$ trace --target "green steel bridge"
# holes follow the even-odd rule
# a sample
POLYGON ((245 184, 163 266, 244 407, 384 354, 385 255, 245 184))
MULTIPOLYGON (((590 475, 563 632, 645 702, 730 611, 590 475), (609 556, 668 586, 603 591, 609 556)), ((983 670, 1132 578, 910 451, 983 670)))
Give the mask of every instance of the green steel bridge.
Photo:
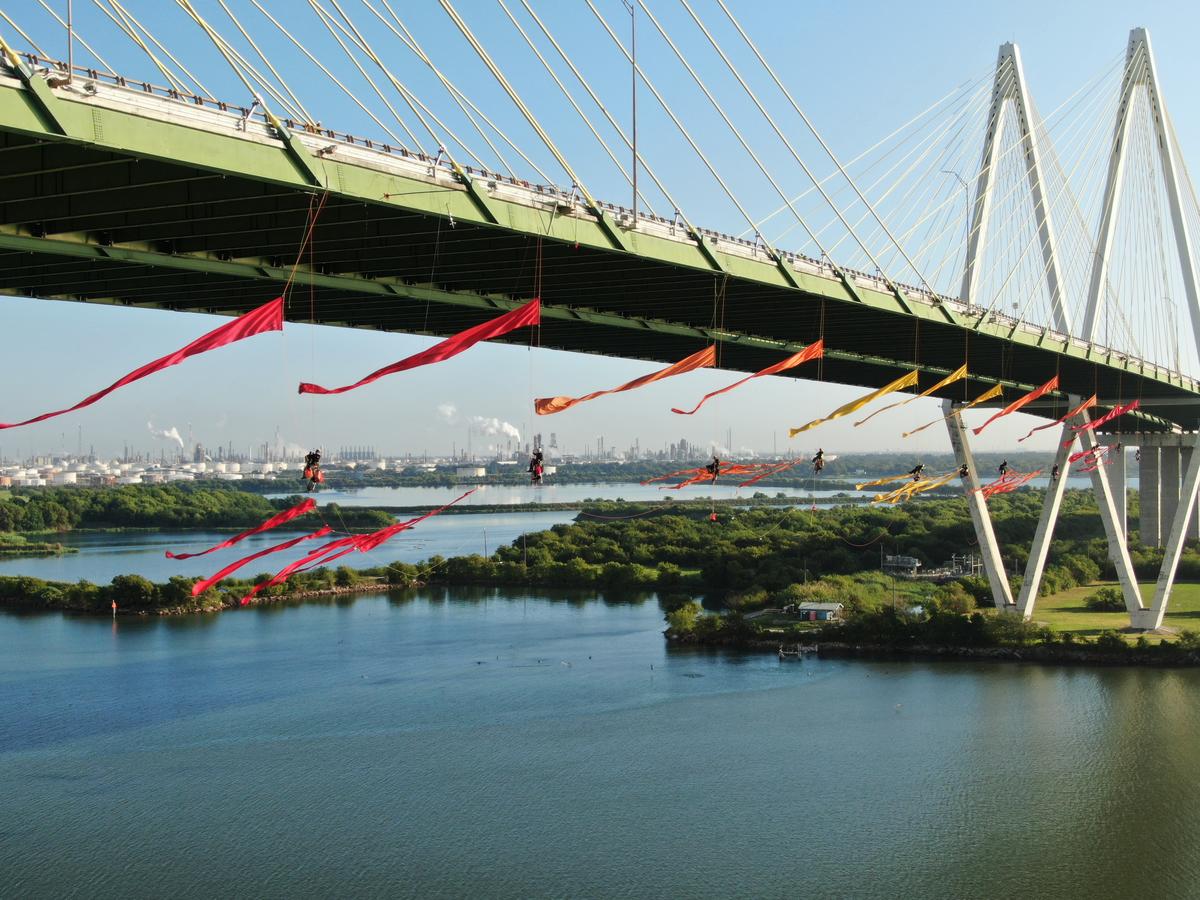
MULTIPOLYGON (((1146 629, 1160 626, 1182 541, 1198 527, 1192 514, 1200 465, 1189 435, 1200 422, 1200 381, 1178 369, 1096 339, 1097 287, 1084 322, 1072 325, 1060 303, 1052 320, 1041 324, 972 299, 972 268, 991 200, 986 174, 976 178, 963 293, 953 296, 820 258, 697 227, 683 218, 637 212, 592 198, 578 183, 566 191, 378 140, 352 136, 303 121, 16 50, 8 42, 0 71, 0 293, 235 316, 276 296, 291 277, 298 289, 286 309, 290 321, 444 336, 480 322, 540 294, 543 304, 542 347, 669 364, 715 341, 723 368, 754 372, 823 337, 827 353, 819 370, 804 366, 787 375, 877 389, 916 367, 924 389, 967 362, 971 377, 941 392, 947 405, 1001 384, 1009 400, 1057 375, 1061 391, 1030 410, 1057 417, 1070 401, 1096 393, 1102 408, 1136 397, 1141 405, 1127 443, 1143 445, 1143 460, 1176 453, 1171 503, 1149 504, 1145 492, 1158 484, 1158 469, 1142 468, 1142 537, 1169 547, 1159 592, 1150 608, 1140 599, 1127 551, 1123 471, 1116 487, 1102 466, 1093 476, 1133 623, 1146 629), (314 221, 312 246, 302 253, 309 221, 314 221), (1149 531, 1148 509, 1159 519, 1149 531)), ((981 173, 997 150, 1003 112, 1013 108, 1037 210, 1046 278, 1058 276, 1039 160, 1046 144, 1033 119, 1016 48, 1005 44, 998 58, 981 173)), ((1165 113, 1146 33, 1132 33, 1121 84, 1141 86, 1160 123, 1161 162, 1191 316, 1200 316, 1181 162, 1165 113)), ((1050 490, 1021 597, 1012 598, 984 504, 976 491, 967 491, 997 606, 1030 616, 1065 480, 1050 490)), ((1106 205, 1115 207, 1129 129, 1125 101, 1111 139, 1106 205)), ((966 430, 953 418, 950 438, 978 488, 966 430)), ((1097 241, 1099 259, 1111 245, 1106 214, 1097 241)))

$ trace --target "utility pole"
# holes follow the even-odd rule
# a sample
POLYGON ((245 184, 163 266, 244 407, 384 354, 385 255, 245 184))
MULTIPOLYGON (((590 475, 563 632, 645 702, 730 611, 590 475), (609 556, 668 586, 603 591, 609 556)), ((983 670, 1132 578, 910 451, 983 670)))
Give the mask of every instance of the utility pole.
POLYGON ((639 0, 622 0, 631 15, 631 138, 632 160, 632 227, 636 227, 638 214, 638 162, 637 139, 637 88, 638 74, 636 58, 636 11, 639 0))
POLYGON ((67 0, 67 15, 66 20, 68 49, 67 58, 67 85, 71 84, 73 79, 73 0, 67 0))

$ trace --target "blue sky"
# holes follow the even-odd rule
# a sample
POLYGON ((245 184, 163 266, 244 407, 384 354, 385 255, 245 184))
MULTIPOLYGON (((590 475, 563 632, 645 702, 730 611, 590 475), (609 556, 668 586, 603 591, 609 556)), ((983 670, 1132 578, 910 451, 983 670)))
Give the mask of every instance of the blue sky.
MULTIPOLYGON (((450 362, 404 374, 341 397, 298 398, 296 382, 343 383, 432 343, 430 338, 289 325, 284 336, 267 335, 211 354, 125 389, 84 412, 0 434, 0 454, 13 457, 83 442, 108 455, 128 442, 141 449, 158 448, 146 425, 189 431, 208 446, 229 442, 242 449, 274 438, 305 445, 371 444, 386 452, 443 452, 465 443, 471 417, 507 421, 522 431, 557 432, 560 445, 575 451, 603 436, 608 446, 659 447, 678 438, 724 445, 731 430, 733 446, 808 452, 819 443, 832 452, 895 449, 904 457, 949 447, 941 428, 902 442, 900 432, 937 414, 937 403, 922 400, 855 430, 846 419, 789 442, 785 429, 822 414, 861 391, 786 379, 762 379, 714 402, 692 418, 674 416, 668 409, 735 380, 729 373, 698 372, 536 421, 531 398, 610 387, 654 369, 650 364, 507 347, 480 347, 450 362)), ((804 3, 730 0, 733 8, 834 150, 845 159, 865 148, 957 85, 986 74, 1002 41, 1019 42, 1031 89, 1041 110, 1051 109, 1122 54, 1131 26, 1150 27, 1162 81, 1186 157, 1195 170, 1200 121, 1190 90, 1200 79, 1195 43, 1200 17, 1191 3, 1037 3, 804 3)), ((187 342, 217 322, 200 316, 0 297, 0 330, 6 335, 5 370, 23 389, 4 391, 0 417, 9 421, 67 405, 146 361, 187 342)), ((625 203, 629 190, 566 108, 491 0, 459 0, 457 8, 484 39, 595 195, 625 203)), ((557 180, 563 177, 454 30, 436 0, 393 3, 430 55, 557 180)), ((639 142, 693 222, 737 234, 745 225, 643 90, 639 142)), ((641 60, 695 129, 755 216, 779 205, 710 118, 681 91, 682 72, 644 21, 639 32, 641 60)), ((583 0, 555 4, 541 0, 532 4, 564 41, 619 120, 628 115, 628 69, 621 69, 583 0)), ((232 3, 315 117, 340 130, 376 136, 380 130, 310 67, 244 0, 232 3)), ((170 3, 127 0, 126 6, 160 36, 190 35, 170 44, 218 97, 241 103, 246 91, 170 3)), ((162 81, 148 61, 88 4, 76 3, 81 32, 122 73, 162 81)), ((263 0, 312 48, 329 39, 305 3, 263 0)), ((61 50, 62 36, 31 3, 0 3, 50 54, 61 50)), ((700 65, 703 43, 674 0, 653 0, 649 6, 700 65)), ((439 111, 437 87, 428 72, 397 50, 392 66, 439 111)), ((978 442, 981 448, 1006 449, 1034 422, 1016 417, 992 427, 978 442)), ((789 158, 766 156, 794 188, 806 186, 789 158)), ((628 26, 619 0, 594 0, 617 28, 628 26)), ((195 4, 231 37, 234 30, 215 2, 195 4)), ((713 0, 691 0, 713 28, 721 21, 713 0)), ((371 17, 352 0, 342 5, 366 26, 371 17)), ((805 160, 821 161, 812 142, 800 144, 805 160)), ((738 95, 725 86, 719 96, 731 104, 738 95)), ((477 432, 477 449, 497 440, 477 432)))

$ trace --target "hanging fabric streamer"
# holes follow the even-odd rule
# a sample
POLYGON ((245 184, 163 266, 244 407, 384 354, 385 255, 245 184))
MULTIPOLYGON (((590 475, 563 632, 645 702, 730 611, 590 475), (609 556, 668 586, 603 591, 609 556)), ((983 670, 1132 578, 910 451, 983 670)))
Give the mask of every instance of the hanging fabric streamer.
MULTIPOLYGON (((1139 407, 1139 400, 1135 399, 1130 403, 1123 406, 1119 406, 1115 407, 1102 416, 1096 419, 1078 426, 1074 426, 1072 429, 1076 434, 1093 430, 1139 407)), ((1070 442, 1066 442, 1063 446, 1069 446, 1070 442)))
POLYGON ((698 411, 709 399, 732 390, 753 379, 782 372, 823 356, 824 345, 823 337, 803 350, 773 365, 763 369, 719 390, 707 394, 690 410, 671 408, 673 413, 684 415, 691 415, 698 411))
POLYGON ((17 423, 0 423, 0 430, 36 423, 90 406, 114 391, 159 371, 177 365, 188 358, 264 332, 283 330, 283 298, 279 297, 209 332, 179 350, 144 365, 126 375, 106 388, 93 394, 69 408, 47 413, 17 423))
POLYGON ((868 482, 860 483, 855 485, 856 490, 861 490, 868 487, 880 486, 906 479, 912 479, 912 472, 903 473, 879 478, 868 482))
POLYGON ((388 375, 443 361, 463 352, 478 343, 498 337, 522 327, 538 325, 540 321, 540 299, 536 298, 500 316, 458 333, 418 353, 376 371, 351 384, 335 388, 328 388, 310 383, 301 383, 298 391, 302 394, 340 394, 367 385, 388 375))
POLYGON ((166 551, 165 556, 172 559, 183 560, 202 556, 219 550, 228 548, 253 535, 266 532, 309 512, 316 507, 316 502, 311 498, 307 498, 300 503, 269 518, 260 524, 205 550, 193 553, 186 553, 178 554, 166 551))
POLYGON ((246 605, 263 590, 281 584, 294 574, 324 565, 352 552, 369 552, 402 531, 409 529, 453 506, 474 493, 476 489, 472 489, 445 505, 413 519, 387 526, 374 532, 362 535, 354 535, 336 540, 323 545, 304 557, 288 565, 269 580, 255 586, 241 600, 241 605, 246 605))
POLYGON ((560 412, 582 403, 610 394, 632 390, 672 376, 715 365, 716 359, 716 345, 711 345, 668 367, 633 380, 613 389, 595 391, 581 397, 575 398, 560 396, 535 400, 535 411, 537 415, 548 415, 560 412))
POLYGON ((317 531, 270 547, 240 559, 228 565, 215 574, 209 577, 196 582, 192 588, 192 596, 196 597, 213 585, 244 566, 255 560, 274 553, 289 549, 303 542, 328 535, 333 531, 329 526, 324 526, 317 531))
POLYGON ((855 427, 860 426, 874 417, 882 413, 905 405, 917 399, 925 398, 949 385, 968 377, 967 365, 965 364, 958 369, 952 372, 944 378, 920 394, 886 406, 872 413, 862 420, 855 422, 855 427))
POLYGON ((1092 458, 1105 450, 1101 444, 1097 446, 1071 454, 1068 458, 1068 463, 1073 463, 1085 458, 1092 458))
POLYGON ((876 399, 898 391, 918 385, 919 374, 916 369, 883 387, 870 393, 835 410, 826 416, 812 421, 800 427, 789 429, 789 437, 793 437, 797 434, 811 429, 825 422, 833 420, 857 411, 876 399))
POLYGON ((889 492, 876 495, 873 499, 873 503, 883 503, 896 504, 912 498, 914 496, 944 486, 959 476, 957 469, 947 473, 924 480, 907 484, 889 492))
POLYGON ((1032 472, 1023 474, 1010 470, 995 481, 983 486, 978 489, 979 493, 986 499, 998 494, 1011 492, 1024 485, 1042 473, 1040 469, 1032 472))
POLYGON ((1057 374, 1044 384, 1026 394, 989 418, 982 426, 973 429, 974 435, 979 435, 986 427, 999 418, 1006 416, 1020 409, 1049 392, 1057 389, 1059 380, 1057 374))
POLYGON ((966 404, 956 408, 948 415, 933 420, 911 431, 902 433, 902 437, 906 438, 922 431, 933 425, 946 421, 968 409, 1002 395, 1002 389, 1001 385, 996 385, 966 404))
POLYGON ((1093 395, 1076 407, 1055 421, 1032 428, 1025 436, 1018 439, 1020 443, 1038 431, 1053 427, 1069 420, 1088 408, 1094 407, 1097 403, 1097 397, 1094 393, 1093 395))

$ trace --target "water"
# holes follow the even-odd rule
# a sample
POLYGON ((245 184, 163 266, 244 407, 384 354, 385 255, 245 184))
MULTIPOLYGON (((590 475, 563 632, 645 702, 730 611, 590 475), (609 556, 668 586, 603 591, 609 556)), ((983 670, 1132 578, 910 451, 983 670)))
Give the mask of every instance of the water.
POLYGON ((54 615, 0 616, 0 896, 755 897, 1200 897, 1200 717, 1198 672, 953 664, 839 662, 668 650, 657 603, 445 591, 264 608, 170 620, 79 619, 54 615))
MULTIPOLYGON (((164 552, 198 552, 229 538, 233 532, 175 531, 96 534, 68 533, 57 539, 65 545, 77 548, 79 552, 62 556, 0 559, 0 575, 24 575, 50 580, 73 582, 83 579, 106 585, 117 574, 137 574, 162 583, 173 575, 192 577, 212 574, 234 560, 301 535, 297 531, 271 532, 251 537, 228 549, 190 560, 165 559, 164 552)), ((568 510, 534 512, 488 513, 434 517, 395 537, 375 552, 343 558, 342 562, 360 569, 395 562, 417 562, 437 554, 448 556, 484 552, 485 544, 489 553, 528 532, 540 531, 573 520, 576 514, 568 510)), ((261 571, 276 571, 320 544, 306 542, 251 564, 237 575, 247 578, 261 571)), ((329 521, 334 528, 340 527, 336 517, 329 521)))
MULTIPOLYGON (((806 500, 811 497, 827 497, 835 495, 838 491, 797 488, 752 486, 741 490, 735 484, 699 485, 679 490, 662 489, 656 484, 643 485, 634 483, 559 484, 547 483, 542 486, 481 484, 473 494, 462 501, 461 505, 517 505, 533 503, 564 503, 579 504, 586 500, 654 500, 668 502, 698 497, 724 499, 748 499, 758 492, 774 497, 777 493, 806 500)), ((346 506, 439 506, 456 498, 469 488, 467 484, 441 487, 369 487, 353 490, 322 490, 320 496, 321 503, 333 502, 346 506)), ((286 493, 265 495, 274 498, 290 496, 286 493)))

